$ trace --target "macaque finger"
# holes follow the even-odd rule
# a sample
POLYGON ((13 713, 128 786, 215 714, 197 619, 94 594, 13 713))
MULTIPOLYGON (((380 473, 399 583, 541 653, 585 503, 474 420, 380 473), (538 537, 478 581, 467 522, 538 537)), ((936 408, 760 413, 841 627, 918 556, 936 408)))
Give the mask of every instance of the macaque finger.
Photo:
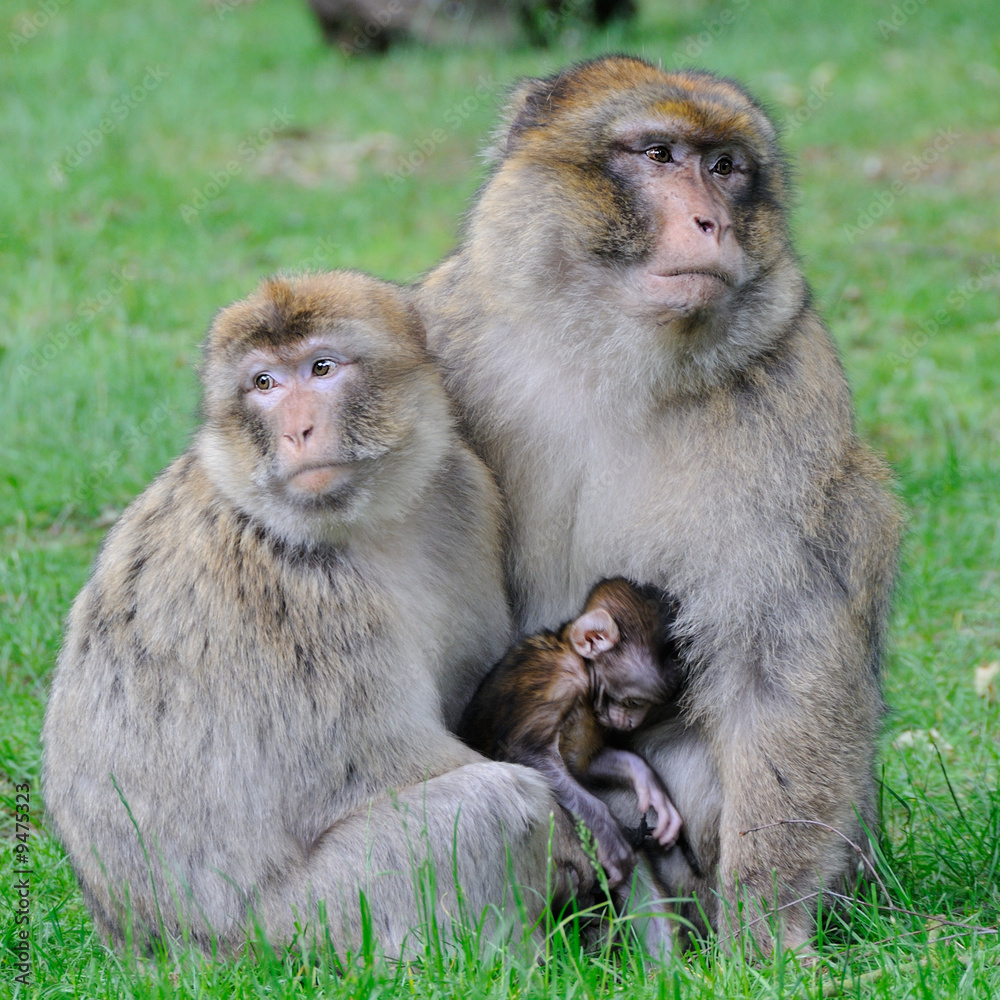
POLYGON ((653 805, 650 788, 648 784, 641 784, 636 790, 639 810, 644 816, 653 805))
POLYGON ((635 864, 636 859, 635 854, 619 830, 615 828, 614 833, 610 830, 603 832, 600 837, 595 837, 598 861, 604 869, 608 880, 609 887, 613 888, 625 881, 635 864))
POLYGON ((653 801, 652 806, 656 814, 656 823, 652 832, 654 839, 664 847, 672 846, 676 842, 682 823, 680 815, 676 808, 662 789, 656 788, 653 792, 653 801))

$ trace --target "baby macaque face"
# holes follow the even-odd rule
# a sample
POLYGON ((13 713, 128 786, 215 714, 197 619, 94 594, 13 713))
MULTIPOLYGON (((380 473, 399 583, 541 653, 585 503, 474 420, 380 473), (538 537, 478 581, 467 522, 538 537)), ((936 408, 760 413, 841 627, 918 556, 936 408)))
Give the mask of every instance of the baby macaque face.
POLYGON ((630 731, 642 724, 651 706, 662 702, 665 693, 662 679, 651 649, 647 644, 622 640, 593 659, 590 664, 594 711, 600 725, 618 731, 630 731))
POLYGON ((651 645, 652 638, 644 635, 641 639, 623 637, 618 625, 607 609, 600 607, 587 611, 574 622, 570 630, 570 641, 574 649, 585 661, 590 675, 595 715, 601 726, 621 731, 631 731, 643 722, 650 707, 663 700, 664 686, 662 674, 656 663, 651 645))
POLYGON ((625 732, 635 729, 643 722, 653 702, 649 700, 644 700, 633 695, 622 697, 598 688, 593 707, 599 724, 604 727, 625 732))
POLYGON ((615 591, 617 617, 598 600, 573 622, 569 630, 569 643, 587 665, 594 710, 598 723, 606 728, 627 732, 641 725, 650 707, 662 703, 667 693, 662 669, 656 661, 655 615, 650 614, 644 599, 622 581, 612 581, 599 585, 607 591, 615 591))

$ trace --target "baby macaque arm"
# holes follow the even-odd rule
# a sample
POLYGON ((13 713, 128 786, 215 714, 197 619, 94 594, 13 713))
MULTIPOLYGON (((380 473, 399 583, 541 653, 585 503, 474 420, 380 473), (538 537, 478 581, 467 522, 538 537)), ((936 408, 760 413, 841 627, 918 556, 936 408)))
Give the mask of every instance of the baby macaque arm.
POLYGON ((588 775, 599 778, 631 782, 637 797, 640 811, 644 814, 652 807, 656 815, 656 823, 652 831, 653 836, 662 847, 670 847, 676 842, 682 822, 681 818, 657 775, 643 758, 629 751, 612 748, 604 748, 593 758, 587 769, 588 775))
POLYGON ((534 767, 544 775, 560 804, 581 820, 594 835, 598 860, 606 872, 609 886, 614 887, 622 883, 630 875, 635 863, 635 854, 625 838, 617 821, 606 804, 581 786, 568 770, 561 756, 554 752, 537 752, 531 755, 531 759, 520 758, 518 762, 534 767))

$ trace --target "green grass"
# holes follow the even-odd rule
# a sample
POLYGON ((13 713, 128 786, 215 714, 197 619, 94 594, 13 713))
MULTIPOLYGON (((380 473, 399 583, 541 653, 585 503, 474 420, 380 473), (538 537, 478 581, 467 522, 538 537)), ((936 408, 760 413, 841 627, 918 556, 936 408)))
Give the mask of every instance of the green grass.
POLYGON ((0 977, 16 996, 109 998, 364 996, 817 998, 840 987, 852 997, 983 998, 1000 994, 1000 942, 962 927, 996 927, 1000 910, 1000 706, 973 688, 974 668, 1000 658, 1000 281, 1000 49, 994 3, 801 2, 646 0, 639 23, 537 50, 488 48, 398 49, 382 59, 348 58, 323 46, 302 2, 270 0, 216 7, 203 0, 157 4, 92 0, 13 0, 0 10, 0 205, 0 531, 0 703, 0 766, 3 770, 0 977), (860 429, 893 464, 910 515, 887 664, 881 877, 899 913, 862 899, 823 920, 820 946, 826 960, 803 970, 789 957, 750 966, 705 948, 653 975, 632 954, 586 957, 569 941, 542 967, 437 956, 400 969, 271 955, 257 963, 183 960, 136 967, 97 941, 66 861, 46 829, 39 785, 38 731, 63 619, 111 519, 185 444, 196 419, 198 343, 214 312, 276 268, 349 266, 412 281, 453 247, 458 219, 482 176, 478 152, 507 81, 610 49, 706 67, 745 80, 784 124, 800 187, 793 223, 804 268, 843 353, 856 395, 860 429), (30 784, 33 986, 15 983, 14 784, 30 784))

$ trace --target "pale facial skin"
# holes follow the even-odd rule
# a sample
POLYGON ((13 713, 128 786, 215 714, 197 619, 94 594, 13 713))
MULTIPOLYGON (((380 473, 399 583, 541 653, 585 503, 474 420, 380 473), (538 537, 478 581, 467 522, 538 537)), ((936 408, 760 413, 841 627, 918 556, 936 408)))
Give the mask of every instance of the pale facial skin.
POLYGON ((241 367, 241 387, 252 409, 259 414, 270 431, 274 444, 273 461, 270 473, 274 483, 292 499, 308 500, 334 494, 350 483, 353 473, 350 457, 346 453, 339 420, 345 390, 355 375, 353 363, 330 338, 312 337, 280 352, 252 351, 241 367))
POLYGON ((632 129, 622 136, 612 160, 612 169, 630 178, 635 189, 643 194, 643 201, 656 216, 657 241, 644 268, 644 284, 649 300, 668 312, 682 314, 705 306, 743 284, 747 277, 747 260, 734 232, 728 202, 742 193, 749 181, 747 158, 738 147, 727 145, 702 150, 679 138, 685 129, 682 123, 650 122, 646 128, 632 129))

